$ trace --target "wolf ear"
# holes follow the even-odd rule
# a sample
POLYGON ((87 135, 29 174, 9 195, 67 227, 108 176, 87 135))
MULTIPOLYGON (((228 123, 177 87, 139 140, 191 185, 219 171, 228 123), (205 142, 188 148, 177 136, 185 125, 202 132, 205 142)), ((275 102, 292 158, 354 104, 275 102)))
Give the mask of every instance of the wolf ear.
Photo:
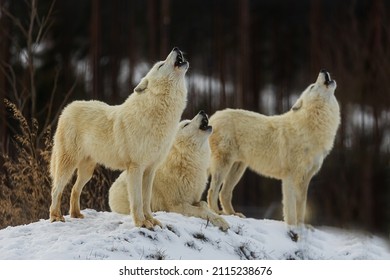
POLYGON ((147 87, 148 83, 148 80, 144 78, 145 79, 142 79, 140 83, 135 87, 134 91, 138 93, 140 93, 144 91, 147 87))
POLYGON ((292 106, 292 110, 295 111, 299 110, 302 106, 303 101, 301 100, 303 99, 298 99, 294 105, 292 106))

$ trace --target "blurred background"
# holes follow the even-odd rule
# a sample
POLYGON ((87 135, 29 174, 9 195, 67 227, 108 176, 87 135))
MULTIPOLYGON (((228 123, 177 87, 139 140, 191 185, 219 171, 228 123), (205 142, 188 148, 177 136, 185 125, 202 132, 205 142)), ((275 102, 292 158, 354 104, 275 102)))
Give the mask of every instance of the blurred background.
MULTIPOLYGON (((390 2, 383 0, 184 0, 76 0, 0 0, 0 142, 1 146, 0 201, 0 228, 48 218, 48 210, 50 203, 50 179, 47 166, 50 159, 51 141, 59 114, 65 105, 76 99, 98 99, 114 105, 123 102, 153 63, 166 57, 175 45, 184 51, 191 65, 187 74, 189 103, 182 118, 192 118, 201 108, 211 115, 217 110, 229 107, 246 109, 269 115, 286 112, 305 88, 316 79, 320 69, 325 68, 337 82, 336 96, 341 106, 342 121, 333 150, 326 159, 319 173, 310 183, 307 221, 313 225, 325 225, 361 229, 389 235, 390 225, 390 2)), ((233 206, 248 217, 281 219, 281 185, 279 181, 261 177, 248 170, 235 190, 233 206)), ((109 210, 107 202, 108 188, 119 173, 99 168, 91 182, 85 187, 82 197, 82 208, 88 207, 100 210, 109 210)), ((68 209, 68 194, 64 194, 63 209, 68 209)))

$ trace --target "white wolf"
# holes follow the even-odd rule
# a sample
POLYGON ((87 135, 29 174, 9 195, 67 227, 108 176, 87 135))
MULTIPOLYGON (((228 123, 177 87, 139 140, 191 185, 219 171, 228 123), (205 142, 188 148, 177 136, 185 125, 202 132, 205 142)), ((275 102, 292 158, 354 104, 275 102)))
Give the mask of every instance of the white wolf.
MULTIPOLYGON (((228 223, 221 217, 209 209, 206 202, 200 200, 206 186, 208 178, 207 170, 210 159, 210 149, 208 139, 213 129, 208 124, 208 119, 205 113, 202 111, 190 121, 186 120, 181 122, 173 145, 167 157, 156 173, 153 188, 151 207, 153 211, 167 211, 180 213, 184 215, 198 217, 210 220, 211 223, 219 227, 223 230, 227 230, 229 227, 228 223)), ((126 171, 124 171, 113 184, 109 192, 109 204, 112 211, 124 214, 129 214, 130 210, 129 196, 126 185, 126 171)))
POLYGON ((123 104, 116 106, 110 106, 100 101, 76 101, 67 106, 62 112, 54 138, 54 143, 51 160, 51 175, 53 180, 52 197, 52 203, 50 209, 50 221, 64 221, 60 207, 63 190, 77 168, 77 179, 72 189, 70 205, 70 213, 71 217, 81 218, 79 199, 83 187, 90 179, 97 163, 116 170, 127 170, 126 182, 131 201, 132 213, 135 225, 151 228, 155 225, 160 225, 159 221, 153 218, 150 207, 151 193, 154 176, 157 168, 167 155, 174 139, 178 124, 187 101, 187 90, 185 80, 185 74, 189 65, 178 48, 174 48, 165 61, 161 61, 155 64, 123 104))
POLYGON ((262 175, 282 180, 282 186, 284 219, 288 225, 298 225, 304 223, 305 211, 308 187, 311 179, 319 170, 325 158, 332 149, 335 137, 340 121, 340 115, 339 106, 334 94, 336 83, 326 71, 322 70, 319 74, 317 81, 311 85, 303 92, 290 111, 278 116, 266 116, 253 112, 228 109, 216 112, 210 119, 210 123, 213 127, 214 131, 210 138, 210 143, 212 154, 211 158, 210 173, 212 177, 208 194, 208 202, 211 209, 219 212, 218 201, 218 193, 224 214, 239 214, 234 211, 231 202, 233 189, 243 174, 247 167, 262 175), (219 191, 223 182, 222 191, 219 191))

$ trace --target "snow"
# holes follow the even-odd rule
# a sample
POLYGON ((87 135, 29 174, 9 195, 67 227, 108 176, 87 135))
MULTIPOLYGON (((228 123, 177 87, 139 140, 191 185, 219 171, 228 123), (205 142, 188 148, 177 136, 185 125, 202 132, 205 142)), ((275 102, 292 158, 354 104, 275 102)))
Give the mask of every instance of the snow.
POLYGON ((0 259, 5 260, 107 260, 147 259, 184 260, 236 260, 255 259, 278 260, 288 259, 369 260, 390 260, 390 249, 389 240, 385 238, 352 231, 348 231, 327 227, 322 227, 304 230, 299 241, 294 243, 288 236, 286 226, 282 221, 268 220, 262 220, 232 216, 224 216, 231 226, 227 232, 223 232, 205 220, 193 217, 186 217, 176 213, 156 212, 155 216, 163 223, 164 227, 151 230, 134 226, 131 216, 86 209, 82 211, 85 219, 75 219, 65 216, 66 222, 51 223, 47 220, 41 220, 31 224, 5 228, 0 231, 0 259))

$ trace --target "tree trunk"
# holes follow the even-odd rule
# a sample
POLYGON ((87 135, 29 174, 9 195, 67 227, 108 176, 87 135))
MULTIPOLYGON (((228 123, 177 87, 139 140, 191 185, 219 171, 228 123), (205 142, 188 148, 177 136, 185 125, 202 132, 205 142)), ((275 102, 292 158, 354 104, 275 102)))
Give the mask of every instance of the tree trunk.
MULTIPOLYGON (((214 48, 217 55, 217 61, 218 65, 217 67, 219 82, 221 86, 219 90, 219 103, 217 108, 224 108, 228 107, 226 97, 226 69, 225 59, 226 61, 224 38, 224 18, 222 13, 219 7, 222 3, 221 1, 215 1, 213 7, 214 15, 213 20, 214 18, 214 48)), ((212 98, 214 93, 211 93, 212 98)))
POLYGON ((310 63, 309 67, 310 71, 309 73, 314 73, 320 70, 321 52, 322 47, 321 40, 321 26, 322 22, 321 4, 321 0, 311 0, 310 3, 309 21, 310 39, 310 63))
POLYGON ((153 62, 157 59, 156 54, 156 41, 157 43, 156 36, 156 27, 157 23, 156 18, 156 9, 157 9, 155 0, 148 0, 147 12, 148 14, 148 27, 149 33, 148 31, 149 39, 148 45, 149 47, 149 55, 148 60, 153 62))
POLYGON ((135 45, 135 22, 135 3, 132 1, 127 1, 129 4, 129 29, 128 46, 128 50, 129 72, 129 82, 130 90, 129 88, 130 94, 135 86, 133 82, 134 71, 136 62, 135 45))
POLYGON ((161 30, 160 29, 161 36, 160 58, 166 57, 170 49, 169 45, 168 47, 169 41, 169 36, 170 20, 171 22, 170 15, 170 0, 162 0, 161 3, 161 22, 160 24, 161 30))
POLYGON ((112 14, 111 19, 112 17, 111 28, 110 53, 110 57, 111 91, 111 96, 110 100, 115 103, 119 102, 118 81, 119 70, 120 64, 119 65, 120 58, 120 40, 119 40, 121 32, 120 32, 122 27, 120 23, 119 16, 120 9, 119 8, 120 0, 114 0, 110 3, 112 3, 112 14))
POLYGON ((237 62, 237 85, 236 108, 252 108, 253 102, 251 93, 249 91, 250 78, 249 71, 250 43, 250 39, 249 35, 250 31, 250 17, 249 0, 242 0, 238 1, 239 5, 239 27, 238 31, 239 43, 239 51, 237 62))
POLYGON ((102 79, 103 81, 102 73, 100 65, 101 49, 101 14, 100 16, 101 9, 101 5, 100 0, 92 1, 92 7, 90 32, 91 40, 90 38, 91 57, 92 79, 92 98, 97 99, 102 97, 103 88, 102 86, 103 84, 102 79))
MULTIPOLYGON (((4 102, 4 98, 6 98, 9 87, 9 84, 6 76, 4 72, 3 74, 4 65, 8 64, 10 60, 10 43, 9 24, 9 20, 4 16, 0 16, 0 27, 1 25, 0 32, 0 142, 1 146, 0 148, 2 152, 5 152, 7 147, 7 126, 5 110, 4 102)), ((6 8, 7 0, 0 0, 0 12, 4 8, 6 8)))

